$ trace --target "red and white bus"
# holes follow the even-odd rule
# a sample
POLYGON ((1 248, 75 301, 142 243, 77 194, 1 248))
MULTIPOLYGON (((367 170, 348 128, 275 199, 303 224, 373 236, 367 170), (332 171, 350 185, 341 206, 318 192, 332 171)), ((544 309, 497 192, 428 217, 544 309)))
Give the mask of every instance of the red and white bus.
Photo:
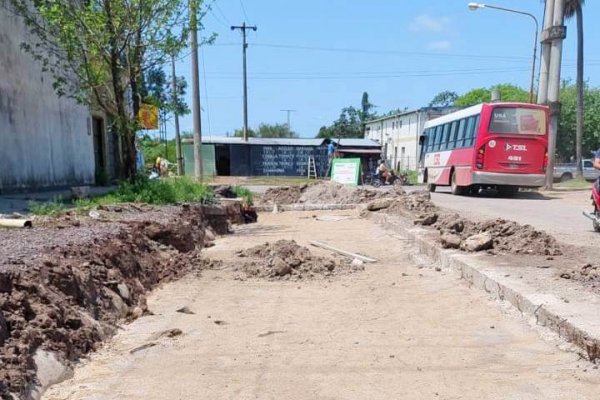
POLYGON ((549 113, 548 107, 529 103, 486 103, 473 106, 426 122, 420 141, 420 181, 428 185, 429 191, 435 191, 436 186, 450 186, 453 194, 465 194, 475 188, 493 187, 503 194, 511 194, 517 192, 519 187, 540 187, 544 185, 547 160, 549 113))

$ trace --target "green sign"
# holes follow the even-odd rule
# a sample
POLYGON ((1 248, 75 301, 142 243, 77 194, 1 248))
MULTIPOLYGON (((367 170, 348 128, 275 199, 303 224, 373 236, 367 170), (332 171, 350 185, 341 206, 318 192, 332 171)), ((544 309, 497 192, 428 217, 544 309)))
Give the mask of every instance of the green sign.
POLYGON ((360 171, 361 165, 361 160, 358 158, 337 158, 332 160, 331 176, 331 180, 343 184, 356 186, 359 182, 360 171))

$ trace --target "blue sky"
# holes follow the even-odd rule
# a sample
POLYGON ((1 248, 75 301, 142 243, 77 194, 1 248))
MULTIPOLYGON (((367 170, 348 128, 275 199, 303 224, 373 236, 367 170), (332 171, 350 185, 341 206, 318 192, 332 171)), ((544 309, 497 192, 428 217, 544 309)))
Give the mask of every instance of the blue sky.
MULTIPOLYGON (((298 110, 290 115, 292 128, 304 137, 314 137, 321 126, 329 124, 337 118, 342 108, 349 105, 359 106, 363 91, 367 91, 379 114, 397 108, 426 106, 439 91, 451 90, 461 94, 473 88, 511 82, 527 89, 529 83, 534 27, 533 21, 526 17, 488 9, 469 11, 466 0, 312 0, 296 1, 254 0, 216 0, 204 20, 206 34, 213 32, 218 34, 215 44, 201 48, 200 68, 203 136, 222 136, 242 126, 242 56, 240 31, 230 31, 230 25, 240 25, 243 21, 258 26, 258 32, 248 32, 249 125, 254 128, 260 123, 286 123, 286 113, 282 109, 298 110)), ((600 13, 600 3, 590 0, 586 6, 586 76, 592 85, 599 85, 600 56, 595 56, 599 27, 592 22, 600 13)), ((568 37, 564 45, 563 78, 575 78, 575 23, 568 23, 568 37)), ((543 7, 540 0, 496 0, 490 4, 527 11, 537 16, 542 25, 543 7)), ((185 56, 177 63, 178 73, 190 81, 190 58, 185 56)), ((182 131, 192 131, 191 115, 181 120, 182 131)), ((168 124, 169 137, 173 135, 173 124, 171 120, 168 124)))

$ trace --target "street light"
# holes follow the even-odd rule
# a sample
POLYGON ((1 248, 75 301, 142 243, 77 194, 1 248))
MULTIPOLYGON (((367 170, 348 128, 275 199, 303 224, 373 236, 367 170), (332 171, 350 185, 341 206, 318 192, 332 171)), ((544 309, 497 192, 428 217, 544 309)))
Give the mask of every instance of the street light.
POLYGON ((468 3, 468 7, 471 11, 475 11, 479 9, 487 8, 492 9, 518 14, 525 15, 533 19, 535 26, 535 37, 533 53, 533 62, 532 67, 530 88, 529 101, 531 103, 533 102, 534 90, 534 86, 535 72, 537 51, 539 26, 537 18, 533 14, 525 12, 492 5, 473 2, 468 3))

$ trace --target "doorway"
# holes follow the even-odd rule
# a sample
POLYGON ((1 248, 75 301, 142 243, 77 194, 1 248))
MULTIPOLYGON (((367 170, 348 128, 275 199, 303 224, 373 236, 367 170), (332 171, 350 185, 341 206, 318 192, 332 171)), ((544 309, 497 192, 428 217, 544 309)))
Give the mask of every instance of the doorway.
POLYGON ((231 176, 230 153, 230 145, 216 144, 215 147, 215 158, 216 170, 217 176, 231 176))

